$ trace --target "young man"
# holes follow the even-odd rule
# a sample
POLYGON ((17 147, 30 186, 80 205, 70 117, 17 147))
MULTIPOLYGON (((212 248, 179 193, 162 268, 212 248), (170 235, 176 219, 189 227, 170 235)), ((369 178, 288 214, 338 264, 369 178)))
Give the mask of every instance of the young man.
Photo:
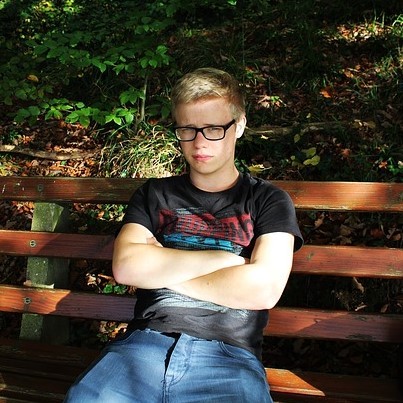
POLYGON ((235 143, 242 136, 246 123, 244 97, 237 81, 227 73, 217 69, 203 68, 188 74, 178 81, 172 92, 172 115, 176 124, 175 132, 189 167, 189 173, 182 176, 150 180, 133 195, 129 203, 122 228, 114 243, 113 272, 117 282, 138 287, 134 318, 124 336, 106 347, 100 358, 71 388, 66 398, 66 402, 173 402, 246 402, 272 402, 263 366, 260 361, 262 333, 268 318, 267 310, 277 303, 287 282, 292 265, 293 251, 302 247, 302 239, 296 221, 294 208, 288 195, 268 182, 238 172, 234 163, 235 143))

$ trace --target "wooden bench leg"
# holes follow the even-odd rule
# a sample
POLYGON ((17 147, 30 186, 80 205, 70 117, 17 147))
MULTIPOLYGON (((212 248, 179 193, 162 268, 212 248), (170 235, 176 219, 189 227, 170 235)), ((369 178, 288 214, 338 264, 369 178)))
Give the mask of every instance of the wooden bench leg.
MULTIPOLYGON (((33 340, 47 342, 54 344, 65 344, 69 339, 69 319, 64 317, 44 316, 28 313, 23 315, 20 333, 20 338, 27 340, 33 340)), ((69 268, 69 260, 59 258, 29 257, 27 265, 27 281, 30 286, 42 288, 68 288, 69 268)), ((36 203, 35 206, 31 229, 32 231, 63 232, 67 231, 69 226, 69 209, 62 205, 53 203, 36 203)), ((29 246, 33 248, 37 247, 34 232, 29 246)))

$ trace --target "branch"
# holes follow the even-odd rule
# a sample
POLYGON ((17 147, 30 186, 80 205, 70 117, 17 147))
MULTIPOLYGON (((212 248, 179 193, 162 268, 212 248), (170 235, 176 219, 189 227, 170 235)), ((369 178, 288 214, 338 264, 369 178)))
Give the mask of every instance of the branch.
POLYGON ((282 127, 278 126, 262 126, 258 128, 246 128, 246 134, 253 136, 260 136, 264 137, 273 138, 289 135, 294 133, 298 133, 303 134, 307 132, 313 132, 326 130, 331 131, 339 129, 341 127, 350 127, 356 129, 362 127, 368 127, 374 129, 375 127, 375 123, 370 121, 369 122, 357 120, 352 121, 346 121, 324 122, 297 124, 293 126, 282 127))
POLYGON ((70 160, 74 159, 76 160, 80 160, 88 158, 94 155, 94 153, 70 152, 61 151, 59 152, 37 151, 26 148, 21 148, 17 146, 13 145, 0 145, 0 152, 21 154, 26 155, 37 158, 44 159, 60 161, 70 160))

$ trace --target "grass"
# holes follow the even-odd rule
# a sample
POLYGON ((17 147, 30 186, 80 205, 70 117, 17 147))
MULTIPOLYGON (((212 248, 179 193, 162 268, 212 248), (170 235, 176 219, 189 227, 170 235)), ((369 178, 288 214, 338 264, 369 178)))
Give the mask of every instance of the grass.
POLYGON ((126 132, 123 138, 118 142, 114 136, 110 144, 104 147, 100 164, 106 176, 115 177, 161 177, 170 176, 183 170, 184 166, 184 162, 180 152, 175 138, 160 127, 156 126, 150 127, 144 127, 137 133, 126 132))

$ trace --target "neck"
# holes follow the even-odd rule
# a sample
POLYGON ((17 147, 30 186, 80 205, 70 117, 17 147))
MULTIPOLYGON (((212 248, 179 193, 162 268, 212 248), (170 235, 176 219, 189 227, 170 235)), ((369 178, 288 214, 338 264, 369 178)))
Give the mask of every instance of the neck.
POLYGON ((202 174, 201 175, 192 171, 190 173, 190 179, 193 185, 199 189, 208 192, 218 192, 227 190, 234 186, 238 179, 239 173, 235 166, 230 172, 225 175, 221 173, 219 177, 213 174, 210 175, 202 174))

